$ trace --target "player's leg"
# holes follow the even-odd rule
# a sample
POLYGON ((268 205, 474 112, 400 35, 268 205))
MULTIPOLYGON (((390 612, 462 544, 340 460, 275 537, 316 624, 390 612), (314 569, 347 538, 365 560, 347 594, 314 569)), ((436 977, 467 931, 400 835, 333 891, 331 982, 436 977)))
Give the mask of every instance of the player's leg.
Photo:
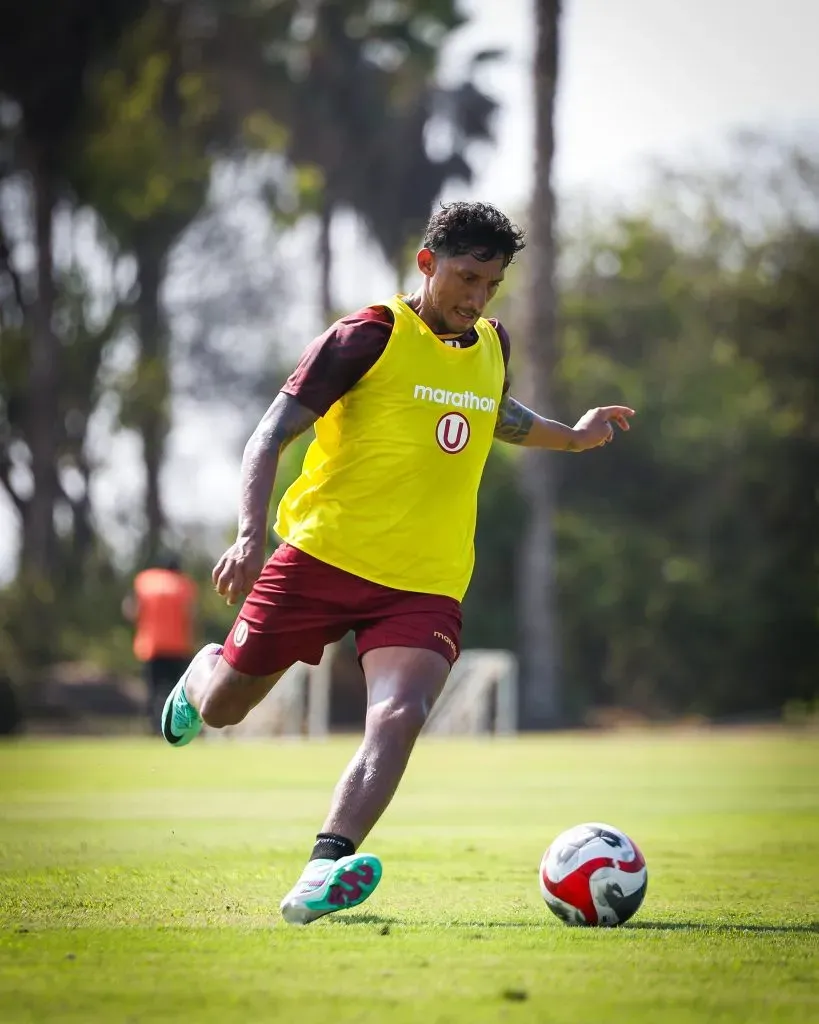
POLYGON ((195 657, 171 693, 162 715, 162 731, 167 741, 177 746, 185 745, 198 735, 204 724, 218 728, 239 723, 269 692, 284 672, 298 660, 317 665, 326 643, 338 638, 346 629, 328 623, 310 578, 295 550, 283 544, 268 561, 237 617, 224 645, 208 644, 195 657))
POLYGON ((376 611, 357 632, 357 644, 369 694, 364 740, 338 783, 323 831, 345 837, 355 847, 363 841, 387 807, 399 783, 416 740, 446 682, 452 665, 459 655, 462 620, 460 605, 453 597, 382 590, 373 596, 376 611))
POLYGON ((224 659, 221 645, 209 644, 197 654, 168 697, 162 716, 162 731, 166 740, 174 746, 182 746, 192 741, 206 724, 214 728, 237 724, 268 694, 288 666, 268 675, 253 675, 237 671, 224 659))
POLYGON ((367 684, 368 700, 364 737, 359 748, 336 786, 330 810, 321 829, 323 833, 345 836, 356 848, 364 840, 388 806, 405 771, 410 755, 423 726, 449 675, 450 663, 439 653, 429 649, 402 647, 386 647, 369 651, 361 658, 367 684))
POLYGON ((431 709, 443 688, 450 670, 449 660, 437 651, 415 647, 387 647, 370 650, 361 657, 368 688, 368 706, 363 741, 336 786, 330 810, 319 834, 312 856, 295 886, 282 902, 280 911, 289 923, 306 924, 330 912, 362 903, 373 891, 381 878, 381 863, 374 855, 355 851, 387 808, 405 771, 412 750, 431 709))

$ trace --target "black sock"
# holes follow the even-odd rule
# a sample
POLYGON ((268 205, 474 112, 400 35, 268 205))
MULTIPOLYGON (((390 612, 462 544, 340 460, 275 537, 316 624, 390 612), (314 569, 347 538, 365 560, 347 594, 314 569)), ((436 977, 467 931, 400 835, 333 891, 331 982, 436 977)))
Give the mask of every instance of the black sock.
POLYGON ((338 860, 344 857, 352 855, 355 851, 355 846, 350 840, 340 835, 332 833, 318 833, 310 860, 323 859, 338 860))

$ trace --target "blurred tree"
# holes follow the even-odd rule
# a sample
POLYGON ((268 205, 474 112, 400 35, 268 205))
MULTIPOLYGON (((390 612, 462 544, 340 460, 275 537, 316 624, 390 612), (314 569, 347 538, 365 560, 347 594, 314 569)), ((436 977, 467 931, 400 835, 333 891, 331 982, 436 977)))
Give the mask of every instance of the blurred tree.
POLYGON ((456 0, 404 0, 386 5, 365 0, 285 0, 273 6, 235 5, 218 36, 212 32, 213 60, 222 67, 221 94, 243 115, 253 114, 252 128, 262 134, 270 123, 287 127, 286 151, 292 164, 301 169, 300 210, 312 209, 319 218, 320 301, 325 321, 333 318, 335 306, 331 292, 331 232, 335 214, 345 207, 361 217, 401 279, 406 270, 407 241, 421 233, 435 199, 448 181, 471 181, 472 171, 463 151, 472 140, 489 140, 496 105, 472 80, 484 63, 498 56, 498 50, 477 53, 463 80, 447 88, 435 82, 436 67, 445 38, 466 21, 456 0), (258 108, 252 80, 268 82, 266 103, 258 108), (265 123, 262 111, 273 120, 265 123))
POLYGON ((169 249, 202 208, 208 188, 214 144, 227 144, 217 96, 191 50, 190 24, 187 18, 190 5, 154 1, 117 48, 99 68, 90 89, 84 146, 78 148, 72 179, 79 196, 99 210, 121 247, 136 259, 138 292, 134 307, 133 325, 140 351, 133 373, 122 389, 121 423, 137 430, 141 439, 145 478, 145 556, 153 559, 161 547, 165 517, 160 492, 160 475, 170 420, 169 334, 160 296, 169 249))
MULTIPOLYGON (((319 9, 314 37, 309 40, 309 71, 297 95, 292 148, 303 162, 319 165, 324 181, 321 199, 322 224, 328 234, 335 210, 346 205, 361 216, 401 280, 404 276, 408 241, 414 241, 423 229, 435 199, 449 181, 469 182, 473 174, 464 154, 469 142, 491 138, 490 124, 497 105, 481 91, 470 78, 446 89, 434 80, 442 43, 464 20, 454 0, 415 0, 411 3, 378 6, 364 1, 343 4, 336 0, 327 0, 319 9)), ((468 72, 470 76, 497 51, 477 53, 468 72)), ((323 290, 329 302, 329 284, 323 290)), ((329 255, 328 241, 321 248, 329 255)))
POLYGON ((621 219, 574 250, 562 308, 565 328, 556 384, 559 414, 597 402, 602 391, 639 409, 634 432, 605 452, 562 461, 558 524, 561 609, 570 715, 578 717, 586 706, 619 705, 655 715, 689 713, 716 715, 770 714, 790 699, 813 699, 819 676, 819 586, 815 569, 819 555, 819 437, 817 433, 817 351, 811 327, 819 313, 819 234, 808 218, 797 224, 784 215, 761 225, 755 213, 778 202, 768 181, 760 193, 749 186, 756 164, 749 163, 742 173, 749 203, 738 209, 736 189, 704 176, 696 184, 697 208, 682 200, 692 181, 669 182, 661 210, 688 210, 684 225, 671 230, 664 217, 621 219))
POLYGON ((143 5, 139 0, 104 2, 70 0, 58 5, 37 0, 5 10, 0 46, 0 295, 0 481, 20 518, 22 540, 17 590, 4 595, 0 618, 4 622, 3 663, 17 682, 28 682, 39 667, 58 656, 62 607, 58 602, 77 582, 77 563, 90 558, 94 548, 88 500, 88 467, 80 453, 87 424, 85 384, 77 388, 77 368, 107 341, 108 323, 86 320, 84 302, 77 302, 77 283, 61 291, 62 270, 55 259, 55 223, 70 219, 66 201, 66 174, 83 103, 85 78, 92 63, 118 36, 143 5))
MULTIPOLYGON (((784 678, 791 698, 808 701, 819 695, 819 346, 815 337, 819 305, 819 230, 802 227, 788 229, 780 238, 754 252, 755 267, 744 274, 735 295, 736 333, 740 352, 759 366, 760 374, 771 390, 770 428, 772 457, 766 467, 756 458, 744 502, 758 513, 757 537, 762 536, 767 556, 760 567, 759 590, 767 596, 760 629, 754 633, 746 658, 746 672, 764 677, 748 696, 758 707, 768 708, 784 678)), ((815 189, 816 209, 819 214, 819 188, 815 189)), ((726 695, 727 700, 736 701, 736 694, 726 695)))
MULTIPOLYGON (((30 287, 24 288, 7 242, 0 231, 0 270, 10 282, 18 311, 13 321, 14 343, 25 345, 27 369, 22 407, 25 423, 19 439, 28 449, 32 491, 25 497, 15 490, 11 495, 23 522, 22 567, 43 595, 50 587, 50 578, 56 567, 55 509, 60 499, 57 457, 61 426, 56 414, 61 368, 61 350, 54 323, 56 297, 54 276, 52 227, 55 207, 64 186, 65 167, 83 100, 84 77, 92 60, 106 48, 144 5, 140 0, 70 0, 56 5, 39 0, 5 10, 0 41, 0 101, 5 112, 2 125, 5 158, 0 174, 21 173, 30 189, 36 269, 30 287)), ((8 437, 0 439, 0 465, 9 466, 8 437)))
MULTIPOLYGON (((25 562, 21 566, 16 595, 11 593, 3 614, 9 620, 10 642, 18 648, 17 656, 8 660, 0 653, 3 664, 35 668, 58 653, 60 631, 83 601, 94 606, 97 587, 110 572, 110 554, 98 536, 91 498, 97 456, 89 445, 91 421, 105 400, 106 384, 102 366, 120 332, 128 287, 127 278, 117 285, 115 269, 100 237, 95 247, 96 264, 91 270, 77 255, 102 226, 90 211, 75 211, 63 200, 58 214, 59 238, 54 266, 53 329, 59 344, 59 379, 55 406, 49 411, 55 425, 54 465, 57 490, 52 512, 54 534, 49 575, 44 577, 25 562), (91 279, 104 280, 111 273, 104 296, 91 279), (97 581, 94 588, 77 585, 91 577, 97 581)), ((29 342, 24 315, 12 290, 5 291, 0 273, 0 449, 0 478, 25 527, 27 508, 34 496, 27 439, 27 351, 29 342)), ((35 291, 34 268, 14 269, 18 287, 24 294, 35 291)), ((25 193, 23 186, 7 180, 0 188, 0 205, 13 206, 8 192, 25 193)), ((23 217, 22 235, 14 240, 13 251, 24 251, 30 237, 23 217)))
MULTIPOLYGON (((552 186, 552 168, 554 149, 554 117, 558 72, 560 0, 537 0, 534 75, 535 109, 535 160, 534 187, 530 211, 526 324, 522 333, 524 368, 521 398, 543 415, 552 415, 551 382, 557 359, 557 337, 555 276, 554 197, 552 186)), ((556 563, 553 530, 555 503, 552 457, 542 452, 523 450, 519 463, 520 485, 529 507, 519 549, 517 610, 520 623, 521 687, 520 728, 540 729, 557 726, 561 715, 559 661, 555 609, 554 579, 556 563)))

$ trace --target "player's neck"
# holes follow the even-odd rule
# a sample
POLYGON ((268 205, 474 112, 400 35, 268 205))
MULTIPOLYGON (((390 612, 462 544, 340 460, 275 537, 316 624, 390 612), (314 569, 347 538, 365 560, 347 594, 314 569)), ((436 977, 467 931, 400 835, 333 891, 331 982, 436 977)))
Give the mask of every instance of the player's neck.
POLYGON ((416 291, 405 298, 405 302, 418 316, 437 336, 445 339, 459 336, 448 329, 436 311, 426 303, 422 292, 416 291))

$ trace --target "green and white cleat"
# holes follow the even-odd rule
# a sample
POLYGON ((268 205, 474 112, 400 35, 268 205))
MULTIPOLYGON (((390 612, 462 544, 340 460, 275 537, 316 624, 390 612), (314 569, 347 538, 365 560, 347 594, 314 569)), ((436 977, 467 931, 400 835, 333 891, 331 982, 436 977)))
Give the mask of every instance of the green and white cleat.
POLYGON ((296 925, 305 925, 327 914, 357 906, 366 900, 376 888, 382 876, 382 866, 380 860, 372 854, 358 853, 336 860, 314 860, 308 863, 297 883, 280 904, 280 909, 286 922, 296 925))
POLYGON ((186 699, 184 690, 185 684, 194 666, 204 654, 221 654, 222 645, 209 642, 195 656, 169 695, 164 706, 161 719, 161 730, 166 741, 173 746, 184 746, 191 742, 201 731, 203 722, 197 710, 186 699))

